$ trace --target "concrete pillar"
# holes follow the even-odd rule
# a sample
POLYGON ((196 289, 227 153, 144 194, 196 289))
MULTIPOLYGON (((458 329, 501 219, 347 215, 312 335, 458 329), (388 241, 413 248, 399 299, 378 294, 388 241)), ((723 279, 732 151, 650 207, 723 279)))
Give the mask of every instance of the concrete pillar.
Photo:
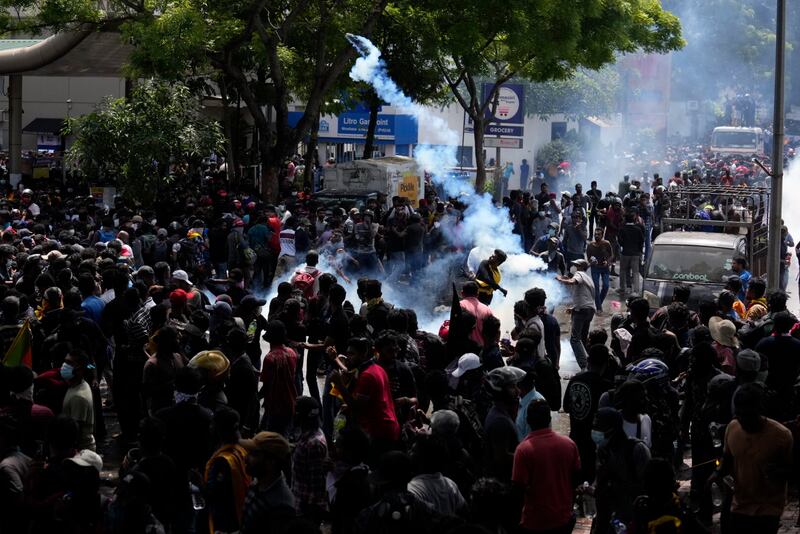
POLYGON ((22 160, 22 100, 22 75, 17 74, 9 75, 8 97, 9 109, 9 166, 10 182, 12 187, 16 187, 21 180, 22 160))

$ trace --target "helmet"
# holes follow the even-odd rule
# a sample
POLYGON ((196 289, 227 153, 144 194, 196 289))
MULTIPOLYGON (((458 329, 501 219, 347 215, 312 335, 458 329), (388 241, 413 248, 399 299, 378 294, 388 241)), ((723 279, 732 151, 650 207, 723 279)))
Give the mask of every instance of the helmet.
POLYGON ((512 366, 505 366, 493 370, 486 376, 486 385, 490 392, 495 393, 500 393, 510 386, 518 383, 526 376, 526 372, 519 368, 512 366))
POLYGON ((650 358, 628 366, 628 370, 631 378, 635 378, 646 384, 650 383, 657 384, 666 382, 669 378, 669 369, 665 363, 656 359, 650 358))
POLYGON ((366 209, 362 211, 362 216, 366 217, 367 216, 374 218, 374 213, 372 210, 366 209))
POLYGON ((33 195, 33 191, 31 189, 27 189, 27 188, 23 190, 21 194, 23 196, 31 196, 33 195))

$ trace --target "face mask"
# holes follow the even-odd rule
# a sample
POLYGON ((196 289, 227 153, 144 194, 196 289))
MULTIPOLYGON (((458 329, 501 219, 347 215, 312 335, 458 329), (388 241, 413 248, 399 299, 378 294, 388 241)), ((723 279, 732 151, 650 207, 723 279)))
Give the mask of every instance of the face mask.
POLYGON ((591 437, 594 443, 599 446, 603 444, 607 441, 604 432, 596 430, 592 430, 591 433, 591 437))
POLYGON ((555 233, 556 233, 554 229, 550 229, 549 231, 548 229, 548 236, 551 237, 555 237, 555 233))
POLYGON ((577 267, 576 266, 572 266, 571 265, 569 273, 574 275, 577 271, 577 267))
POLYGON ((540 218, 544 218, 545 216, 545 212, 543 211, 539 211, 538 213, 538 217, 540 218))
POLYGON ((175 403, 178 404, 185 402, 195 401, 198 397, 198 394, 191 394, 175 391, 174 396, 175 403))
POLYGON ((60 374, 62 378, 66 381, 71 381, 74 376, 74 367, 67 363, 63 363, 60 369, 60 374))

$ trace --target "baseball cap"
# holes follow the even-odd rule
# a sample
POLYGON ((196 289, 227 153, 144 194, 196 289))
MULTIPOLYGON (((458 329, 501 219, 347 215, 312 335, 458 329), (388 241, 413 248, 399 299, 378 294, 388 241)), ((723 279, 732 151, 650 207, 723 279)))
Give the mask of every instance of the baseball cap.
POLYGON ((481 367, 480 357, 473 353, 468 353, 463 355, 459 358, 457 368, 452 371, 451 375, 456 378, 459 378, 469 371, 481 367))
POLYGON ((290 446, 287 440, 279 434, 274 432, 263 431, 258 433, 251 439, 246 439, 240 440, 239 444, 244 448, 250 452, 258 451, 263 452, 280 459, 284 459, 288 457, 290 453, 290 446))
POLYGON ((228 317, 232 315, 232 309, 231 305, 223 300, 218 300, 212 305, 206 306, 206 309, 210 311, 215 315, 219 315, 223 316, 228 317))
POLYGON ((183 270, 177 270, 172 273, 172 279, 182 281, 189 285, 193 285, 189 278, 188 273, 183 270))
POLYGON ((102 457, 95 452, 87 449, 83 449, 74 456, 66 459, 78 465, 84 467, 94 467, 98 472, 102 472, 103 462, 102 457))
POLYGON ((240 307, 254 307, 263 306, 267 303, 265 299, 261 299, 251 294, 243 296, 240 302, 240 307))
POLYGON ((169 294, 169 300, 172 305, 185 305, 188 299, 188 295, 185 290, 180 289, 176 289, 169 294))

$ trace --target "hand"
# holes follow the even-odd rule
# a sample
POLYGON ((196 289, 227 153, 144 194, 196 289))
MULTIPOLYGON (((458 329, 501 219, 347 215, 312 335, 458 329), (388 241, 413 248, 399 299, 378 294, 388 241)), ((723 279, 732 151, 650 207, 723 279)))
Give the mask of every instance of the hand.
POLYGON ((330 346, 325 349, 325 354, 327 358, 332 360, 336 358, 338 356, 338 352, 335 347, 331 346, 330 346))

